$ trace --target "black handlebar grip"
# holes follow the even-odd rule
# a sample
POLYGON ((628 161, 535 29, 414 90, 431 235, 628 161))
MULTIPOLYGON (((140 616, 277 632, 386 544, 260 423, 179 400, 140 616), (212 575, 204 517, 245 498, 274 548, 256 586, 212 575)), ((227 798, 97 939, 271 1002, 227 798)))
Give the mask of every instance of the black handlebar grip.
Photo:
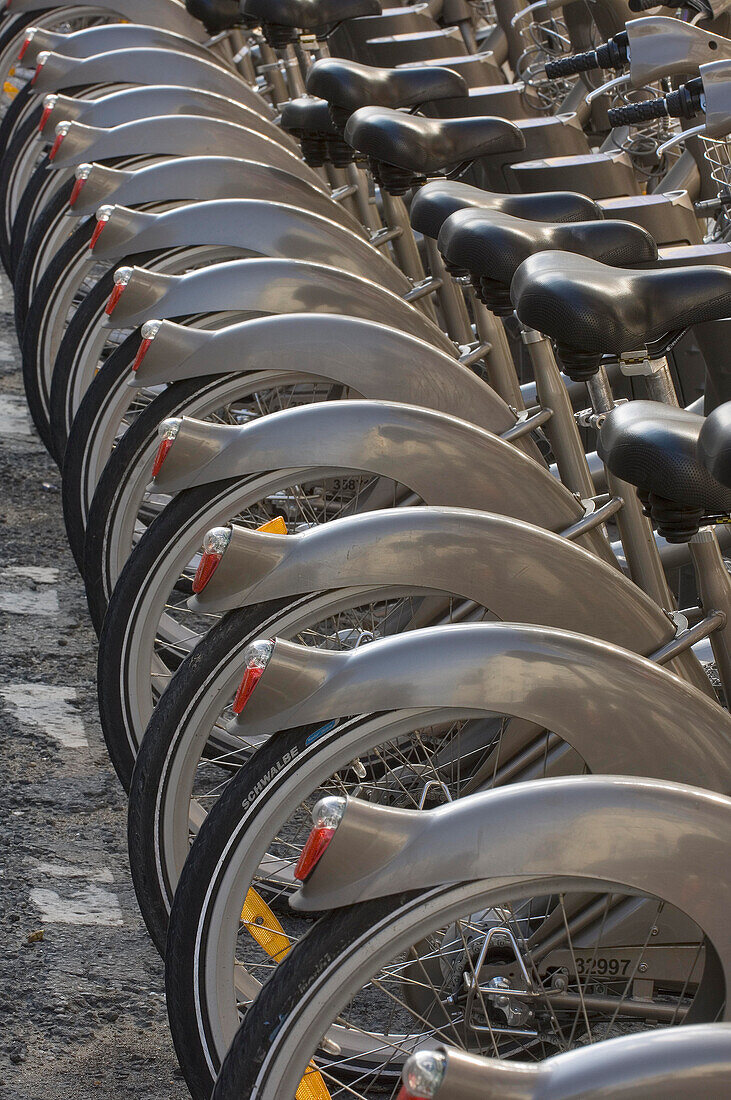
POLYGON ((610 127, 635 124, 655 119, 668 117, 668 111, 664 98, 659 98, 608 110, 608 116, 610 127))
POLYGON ((559 79, 599 68, 595 50, 585 52, 545 63, 545 71, 548 79, 559 79))

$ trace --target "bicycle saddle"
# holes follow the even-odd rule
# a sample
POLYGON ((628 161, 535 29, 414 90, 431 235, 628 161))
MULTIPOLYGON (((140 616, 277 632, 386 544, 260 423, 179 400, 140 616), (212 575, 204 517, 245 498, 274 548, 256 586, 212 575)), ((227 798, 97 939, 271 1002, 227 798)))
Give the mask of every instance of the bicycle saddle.
POLYGON ((698 458, 697 449, 705 418, 676 407, 655 402, 634 400, 616 407, 608 413, 599 434, 597 450, 611 472, 621 479, 637 487, 641 497, 649 503, 653 519, 662 535, 674 542, 686 541, 697 529, 703 515, 728 514, 731 509, 731 490, 717 481, 698 458))
POLYGON ((448 119, 434 119, 411 115, 381 107, 366 107, 355 112, 348 121, 344 135, 349 144, 377 162, 391 166, 421 178, 461 163, 492 154, 519 151, 525 147, 523 135, 515 125, 507 121, 491 117, 479 117, 448 119))
POLYGON ((208 32, 212 35, 217 34, 236 26, 241 22, 240 6, 237 0, 186 0, 186 10, 195 18, 202 22, 208 32))
POLYGON ((706 417, 700 432, 697 451, 699 460, 716 480, 727 487, 731 487, 731 401, 718 407, 706 417))
POLYGON ((382 10, 379 0, 243 0, 240 6, 242 14, 247 18, 259 20, 265 24, 312 31, 331 26, 349 19, 364 16, 380 15, 382 10))
POLYGON ((331 119, 328 104, 325 100, 307 96, 303 96, 288 101, 283 107, 281 117, 281 124, 282 128, 297 135, 308 133, 326 134, 336 139, 340 136, 331 119))
POLYGON ((647 270, 630 270, 607 266, 593 259, 561 252, 550 251, 529 257, 516 271, 511 288, 512 302, 521 321, 552 338, 564 363, 576 356, 588 363, 592 356, 597 364, 601 354, 634 351, 667 335, 705 321, 728 317, 731 313, 731 272, 720 267, 702 266, 647 270))
POLYGON ((324 58, 315 62, 307 76, 307 89, 309 93, 328 101, 335 114, 336 121, 344 126, 351 114, 360 108, 368 106, 379 106, 393 108, 417 105, 429 101, 466 96, 468 89, 465 79, 453 70, 436 66, 418 66, 399 68, 382 68, 345 60, 324 58))
POLYGON ((439 249, 451 267, 469 272, 474 282, 479 280, 480 296, 494 311, 503 314, 511 314, 510 284, 519 266, 529 257, 547 250, 563 251, 589 257, 610 264, 628 265, 649 262, 657 258, 657 245, 648 232, 636 224, 619 220, 592 220, 569 223, 533 221, 515 217, 500 210, 462 210, 446 220, 439 234, 439 249))
POLYGON ((469 209, 486 210, 501 210, 516 217, 531 219, 538 221, 565 222, 599 219, 603 217, 602 209, 594 201, 583 195, 570 192, 549 192, 534 194, 504 194, 484 191, 474 186, 457 181, 435 180, 424 185, 415 195, 410 208, 411 225, 417 232, 437 240, 442 224, 457 211, 469 209))

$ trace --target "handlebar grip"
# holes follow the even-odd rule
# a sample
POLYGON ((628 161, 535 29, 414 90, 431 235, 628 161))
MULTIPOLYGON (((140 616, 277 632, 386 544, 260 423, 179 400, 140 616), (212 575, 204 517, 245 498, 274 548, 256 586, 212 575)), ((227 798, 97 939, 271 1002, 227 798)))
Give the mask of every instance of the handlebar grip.
POLYGON ((591 50, 586 52, 566 57, 553 61, 546 62, 545 71, 548 79, 558 79, 597 69, 599 68, 595 50, 591 50))
POLYGON ((664 98, 659 98, 608 110, 608 117, 611 127, 624 125, 635 124, 655 119, 668 117, 668 111, 664 98))

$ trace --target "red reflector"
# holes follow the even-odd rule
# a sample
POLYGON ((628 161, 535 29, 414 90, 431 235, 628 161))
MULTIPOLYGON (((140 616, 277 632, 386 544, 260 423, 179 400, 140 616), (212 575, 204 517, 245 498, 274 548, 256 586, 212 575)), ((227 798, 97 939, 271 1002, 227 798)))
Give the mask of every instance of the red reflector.
POLYGON ((136 372, 141 365, 152 343, 152 339, 143 339, 140 344, 138 351, 132 366, 132 370, 136 372))
POLYGON ((69 205, 73 207, 75 204, 85 184, 88 177, 79 177, 75 182, 69 200, 69 205))
POLYGON ((43 132, 43 131, 54 108, 52 107, 44 107, 40 121, 39 126, 39 132, 43 132))
POLYGON ((192 587, 193 592, 197 594, 203 590, 210 580, 221 561, 223 556, 221 553, 204 553, 201 557, 193 582, 192 587))
POLYGON ((31 37, 26 37, 19 53, 18 57, 18 61, 22 61, 29 47, 32 40, 33 36, 29 36, 31 37))
POLYGON ((62 132, 56 136, 55 140, 49 153, 49 160, 54 161, 58 153, 66 135, 66 133, 62 132))
POLYGON ((31 85, 35 85, 38 78, 45 63, 46 62, 40 62, 37 66, 34 74, 31 80, 31 85))
POLYGON ((252 667, 245 670, 244 674, 232 706, 234 714, 240 715, 261 677, 264 671, 264 667, 252 667))
POLYGON ((107 220, 99 220, 95 228, 91 238, 89 248, 93 250, 100 237, 103 230, 107 223, 107 220))
POLYGON ((112 314, 120 299, 122 294, 126 288, 127 283, 120 283, 115 285, 108 302, 105 311, 108 316, 112 314))
POLYGON ((169 439, 163 438, 158 447, 153 464, 152 473, 153 478, 157 476, 173 444, 174 439, 169 439))
POLYGON ((294 871, 294 877, 300 881, 305 882, 324 853, 336 831, 335 827, 315 827, 311 831, 300 856, 294 871))

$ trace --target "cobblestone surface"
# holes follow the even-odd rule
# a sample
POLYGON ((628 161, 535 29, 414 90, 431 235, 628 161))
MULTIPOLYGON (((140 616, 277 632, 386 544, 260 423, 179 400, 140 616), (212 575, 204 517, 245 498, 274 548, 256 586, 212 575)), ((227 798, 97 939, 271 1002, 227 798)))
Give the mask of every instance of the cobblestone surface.
POLYGON ((96 714, 96 641, 87 616, 83 586, 66 545, 61 506, 59 472, 37 438, 25 410, 19 355, 12 319, 12 291, 3 277, 0 289, 0 838, 0 1097, 15 1100, 80 1100, 137 1096, 157 1100, 177 1100, 188 1095, 179 1072, 168 1031, 164 999, 163 966, 147 936, 138 913, 127 862, 125 798, 107 758, 96 714))

